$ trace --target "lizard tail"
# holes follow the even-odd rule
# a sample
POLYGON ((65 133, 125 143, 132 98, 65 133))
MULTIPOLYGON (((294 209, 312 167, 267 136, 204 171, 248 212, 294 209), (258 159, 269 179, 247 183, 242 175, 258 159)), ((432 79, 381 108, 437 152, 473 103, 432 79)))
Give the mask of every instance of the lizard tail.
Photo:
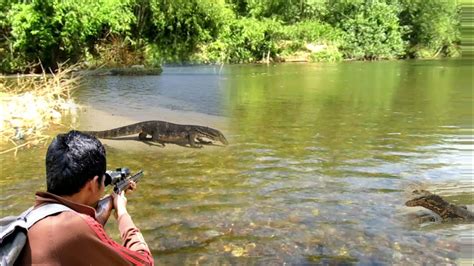
POLYGON ((142 132, 142 126, 143 122, 139 122, 141 123, 137 123, 112 129, 108 130, 100 131, 82 131, 83 133, 91 135, 100 138, 113 138, 117 137, 130 135, 142 132))

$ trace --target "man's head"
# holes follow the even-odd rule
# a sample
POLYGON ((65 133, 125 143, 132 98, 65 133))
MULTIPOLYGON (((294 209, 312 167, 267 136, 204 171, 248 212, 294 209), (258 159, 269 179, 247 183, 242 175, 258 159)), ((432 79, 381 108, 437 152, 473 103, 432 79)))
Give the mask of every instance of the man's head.
POLYGON ((47 191, 54 194, 62 196, 69 196, 78 192, 91 180, 98 176, 97 181, 100 187, 103 183, 103 179, 106 169, 106 156, 104 147, 99 140, 92 136, 84 134, 78 131, 71 131, 66 134, 59 134, 52 142, 49 146, 46 156, 47 191))

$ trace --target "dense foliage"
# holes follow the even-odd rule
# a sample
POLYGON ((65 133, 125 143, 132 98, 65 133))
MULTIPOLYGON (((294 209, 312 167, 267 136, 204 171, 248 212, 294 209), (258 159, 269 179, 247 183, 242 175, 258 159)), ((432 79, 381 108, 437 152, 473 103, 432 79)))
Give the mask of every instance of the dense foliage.
POLYGON ((127 5, 127 1, 117 0, 104 0, 100 1, 92 0, 85 1, 63 0, 53 0, 39 1, 17 1, 20 3, 12 3, 9 9, 4 11, 6 20, 3 25, 5 30, 1 40, 2 68, 7 71, 24 67, 29 63, 41 62, 46 67, 56 68, 60 62, 68 61, 77 62, 88 49, 92 52, 94 43, 110 34, 127 35, 130 29, 130 25, 134 18, 127 5))
POLYGON ((429 57, 456 54, 459 41, 459 12, 456 0, 301 0, 297 1, 277 0, 88 0, 81 1, 64 0, 0 0, 0 71, 5 72, 27 71, 32 64, 41 62, 44 67, 55 68, 61 62, 77 63, 81 62, 90 65, 127 65, 136 64, 157 65, 168 62, 233 63, 284 60, 295 57, 305 60, 321 61, 347 59, 367 60, 412 57, 429 57))
POLYGON ((446 0, 442 1, 430 0, 401 0, 403 9, 400 15, 400 24, 407 28, 404 39, 408 42, 409 48, 406 52, 411 56, 418 57, 431 56, 443 53, 446 55, 452 55, 457 53, 455 46, 459 41, 460 37, 460 28, 459 11, 456 5, 456 0, 446 0))
POLYGON ((404 47, 398 16, 398 10, 396 6, 388 4, 384 2, 372 1, 364 1, 341 0, 337 1, 330 1, 328 5, 329 14, 326 19, 337 28, 342 29, 345 33, 345 41, 341 44, 341 48, 346 58, 365 59, 392 58, 403 55, 404 47))

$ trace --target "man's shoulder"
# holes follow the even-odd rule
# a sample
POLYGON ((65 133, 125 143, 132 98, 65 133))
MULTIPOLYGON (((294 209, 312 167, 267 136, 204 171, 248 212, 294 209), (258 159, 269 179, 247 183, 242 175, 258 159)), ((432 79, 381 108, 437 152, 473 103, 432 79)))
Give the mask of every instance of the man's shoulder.
POLYGON ((87 220, 94 220, 93 218, 85 214, 83 214, 73 211, 63 211, 63 212, 53 215, 46 217, 39 221, 29 229, 28 233, 28 237, 40 236, 45 234, 49 232, 54 232, 54 238, 59 239, 75 238, 80 235, 89 234, 93 234, 93 232, 89 226, 87 220))
POLYGON ((90 244, 96 242, 97 237, 94 232, 90 229, 87 223, 82 216, 88 216, 72 211, 65 211, 60 213, 46 217, 35 224, 28 230, 27 244, 28 248, 24 248, 22 252, 21 261, 27 262, 30 261, 34 264, 39 263, 50 264, 54 264, 66 258, 74 255, 73 253, 90 244))
POLYGON ((102 226, 91 216, 72 211, 67 211, 47 217, 32 226, 28 232, 27 244, 27 248, 24 248, 20 257, 20 265, 27 264, 39 264, 90 265, 91 263, 99 265, 125 265, 127 262, 121 254, 110 241, 104 241, 103 238, 105 232, 102 226))

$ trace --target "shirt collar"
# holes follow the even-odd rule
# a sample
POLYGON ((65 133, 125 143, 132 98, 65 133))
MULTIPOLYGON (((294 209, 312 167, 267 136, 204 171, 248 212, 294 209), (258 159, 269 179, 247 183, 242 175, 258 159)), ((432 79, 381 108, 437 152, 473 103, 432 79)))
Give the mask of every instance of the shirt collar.
POLYGON ((36 199, 35 206, 41 205, 47 203, 59 203, 64 205, 68 207, 77 212, 88 215, 94 218, 95 218, 95 209, 91 207, 86 205, 73 202, 57 195, 47 192, 36 192, 36 199))

